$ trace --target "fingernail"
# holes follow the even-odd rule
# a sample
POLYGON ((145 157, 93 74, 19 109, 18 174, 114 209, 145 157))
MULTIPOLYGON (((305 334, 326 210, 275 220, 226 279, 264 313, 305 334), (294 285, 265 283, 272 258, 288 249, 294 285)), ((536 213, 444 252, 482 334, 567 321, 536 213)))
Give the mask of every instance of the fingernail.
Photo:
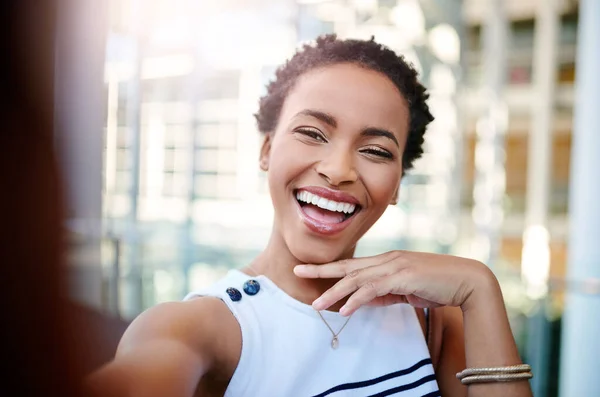
POLYGON ((344 306, 341 307, 339 311, 340 315, 345 316, 349 315, 350 313, 350 308, 344 305, 344 306))
POLYGON ((312 304, 313 308, 317 310, 322 310, 323 306, 323 302, 324 304, 322 297, 318 297, 312 304))
POLYGON ((304 265, 296 265, 293 270, 296 275, 300 275, 304 272, 306 271, 307 267, 304 265))

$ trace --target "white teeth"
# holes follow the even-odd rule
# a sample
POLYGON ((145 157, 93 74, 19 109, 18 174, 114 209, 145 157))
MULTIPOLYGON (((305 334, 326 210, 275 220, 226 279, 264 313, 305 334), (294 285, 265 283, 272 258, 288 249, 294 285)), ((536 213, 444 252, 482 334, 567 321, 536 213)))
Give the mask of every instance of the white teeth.
POLYGON ((337 211, 337 209, 338 203, 333 201, 328 200, 326 206, 329 211, 337 211))
POLYGON ((321 208, 326 209, 328 209, 327 206, 329 200, 328 200, 324 198, 320 197, 316 205, 321 208))
POLYGON ((329 200, 311 193, 307 191, 300 191, 295 195, 298 200, 306 203, 315 205, 321 208, 326 209, 330 211, 341 212, 351 214, 355 211, 356 207, 355 204, 340 202, 329 200))

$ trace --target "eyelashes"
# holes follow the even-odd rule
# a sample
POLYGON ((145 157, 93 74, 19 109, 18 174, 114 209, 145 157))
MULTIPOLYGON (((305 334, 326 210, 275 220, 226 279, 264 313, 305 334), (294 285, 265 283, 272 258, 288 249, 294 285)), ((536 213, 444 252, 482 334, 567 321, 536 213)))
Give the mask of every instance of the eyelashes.
MULTIPOLYGON (((359 152, 375 158, 378 160, 392 160, 396 157, 389 151, 377 146, 373 146, 365 148, 359 150, 359 152)), ((319 130, 315 128, 306 127, 302 127, 295 130, 295 132, 299 133, 312 140, 316 143, 328 143, 326 136, 319 130)))
POLYGON ((377 148, 366 148, 368 149, 363 149, 359 152, 381 157, 383 158, 392 160, 394 158, 393 154, 386 150, 384 150, 377 148))
POLYGON ((321 142, 326 143, 327 141, 323 133, 316 129, 303 127, 296 130, 298 132, 317 141, 321 142))

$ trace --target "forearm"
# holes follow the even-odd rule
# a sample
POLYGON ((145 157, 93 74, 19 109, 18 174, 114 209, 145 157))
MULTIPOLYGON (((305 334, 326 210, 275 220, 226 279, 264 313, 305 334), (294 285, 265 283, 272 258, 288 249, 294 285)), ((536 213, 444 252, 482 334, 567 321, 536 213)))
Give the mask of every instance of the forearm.
POLYGON ((114 363, 110 363, 86 378, 84 384, 85 395, 96 397, 114 396, 115 397, 128 397, 132 395, 131 381, 129 380, 125 371, 119 367, 119 365, 114 363))
MULTIPOLYGON (((500 288, 495 278, 487 277, 483 286, 473 293, 468 302, 462 307, 463 313, 466 360, 467 368, 506 366, 516 365, 521 363, 517 348, 509 324, 500 288)), ((528 397, 532 395, 528 381, 515 381, 513 382, 500 382, 480 384, 473 384, 468 387, 468 397, 485 397, 503 396, 528 397)))
POLYGON ((186 348, 176 343, 160 343, 120 356, 114 361, 106 365, 88 377, 85 383, 88 393, 95 397, 147 397, 160 396, 189 397, 193 395, 199 380, 204 372, 204 365, 192 355, 188 353, 186 348))
POLYGON ((153 371, 145 371, 131 368, 127 365, 122 365, 122 363, 112 363, 103 368, 86 379, 84 387, 87 395, 95 397, 161 397, 166 396, 191 397, 194 393, 195 388, 187 382, 182 379, 178 379, 174 374, 160 374, 153 371))

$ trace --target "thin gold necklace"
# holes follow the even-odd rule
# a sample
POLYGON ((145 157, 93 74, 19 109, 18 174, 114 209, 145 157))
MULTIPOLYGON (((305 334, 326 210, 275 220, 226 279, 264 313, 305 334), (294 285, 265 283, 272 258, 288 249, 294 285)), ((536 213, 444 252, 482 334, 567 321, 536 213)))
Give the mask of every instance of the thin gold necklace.
MULTIPOLYGON (((338 332, 336 333, 322 315, 320 311, 315 310, 323 322, 332 334, 332 338, 331 345, 332 349, 337 349, 339 346, 339 336, 346 326, 353 315, 349 316, 338 332)), ((249 264, 247 267, 256 275, 254 276, 259 276, 259 272, 256 271, 253 266, 249 264)))
POLYGON ((344 324, 343 325, 337 333, 335 333, 329 324, 325 319, 321 313, 320 311, 316 311, 321 319, 327 327, 331 333, 333 337, 331 342, 331 346, 333 349, 337 349, 339 345, 339 336, 348 323, 352 315, 348 317, 344 324))

